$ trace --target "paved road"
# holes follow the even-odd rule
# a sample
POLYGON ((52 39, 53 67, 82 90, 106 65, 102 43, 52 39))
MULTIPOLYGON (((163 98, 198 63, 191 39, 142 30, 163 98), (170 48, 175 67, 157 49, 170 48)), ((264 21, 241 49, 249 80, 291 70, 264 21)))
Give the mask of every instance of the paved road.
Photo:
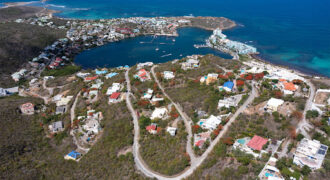
POLYGON ((310 87, 309 98, 307 100, 303 114, 303 118, 302 119, 298 125, 296 130, 297 132, 301 132, 304 136, 310 139, 311 138, 307 132, 305 132, 309 130, 314 127, 306 120, 306 115, 307 111, 311 109, 312 105, 316 90, 314 85, 308 80, 306 82, 310 87))
MULTIPOLYGON (((75 110, 79 97, 81 93, 81 91, 79 91, 72 106, 70 110, 71 121, 71 125, 72 125, 74 120, 75 120, 75 110)), ((74 131, 72 128, 70 131, 70 135, 72 136, 74 144, 77 146, 77 150, 80 150, 86 153, 91 149, 87 148, 81 147, 77 139, 76 138, 75 134, 74 136, 74 131)))
POLYGON ((156 65, 151 68, 151 72, 158 86, 161 90, 164 95, 169 99, 176 108, 178 111, 181 117, 182 117, 185 124, 186 131, 188 132, 187 141, 186 150, 190 157, 192 163, 195 161, 196 157, 192 148, 191 144, 191 140, 193 136, 191 127, 192 123, 192 120, 184 113, 182 108, 176 103, 171 99, 165 91, 161 84, 157 78, 154 72, 154 68, 158 66, 156 65))
POLYGON ((212 141, 208 149, 204 152, 202 156, 198 157, 191 161, 191 166, 183 172, 177 175, 171 176, 162 175, 150 169, 144 162, 139 153, 139 135, 140 135, 138 122, 138 118, 133 107, 129 97, 131 93, 131 89, 130 80, 128 75, 129 69, 125 75, 126 80, 127 84, 128 95, 126 96, 126 100, 127 106, 132 115, 133 119, 134 127, 134 133, 133 154, 134 158, 137 169, 141 171, 145 176, 153 178, 168 180, 178 180, 186 178, 193 174, 193 173, 203 162, 212 151, 215 146, 220 140, 220 139, 228 130, 231 124, 235 121, 239 114, 243 112, 247 107, 247 105, 251 103, 257 94, 256 89, 253 84, 253 87, 249 97, 245 102, 235 113, 230 119, 223 129, 213 142, 212 141))

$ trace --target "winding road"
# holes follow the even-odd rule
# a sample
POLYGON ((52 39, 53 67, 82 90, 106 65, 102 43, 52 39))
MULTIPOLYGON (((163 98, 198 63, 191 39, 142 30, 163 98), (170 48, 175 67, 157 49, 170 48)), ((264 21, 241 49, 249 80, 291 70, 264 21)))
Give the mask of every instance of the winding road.
MULTIPOLYGON (((246 108, 253 100, 257 94, 255 86, 253 84, 252 87, 253 87, 249 97, 245 102, 235 113, 226 124, 223 129, 217 137, 212 141, 210 145, 201 157, 196 157, 193 153, 191 160, 191 166, 184 171, 176 175, 170 176, 163 175, 152 170, 147 166, 141 157, 139 151, 139 139, 140 131, 138 122, 138 118, 130 100, 131 88, 129 76, 129 68, 125 74, 127 85, 127 90, 126 103, 128 108, 131 113, 133 118, 134 128, 134 133, 133 154, 135 163, 137 169, 143 173, 146 177, 168 180, 178 180, 186 178, 193 174, 193 173, 203 162, 212 151, 213 149, 223 136, 228 130, 231 124, 235 121, 239 114, 243 112, 246 108)), ((189 119, 186 115, 176 103, 173 103, 179 112, 182 116, 185 122, 189 126, 189 119)), ((187 153, 191 148, 191 138, 188 138, 187 147, 187 153)), ((158 82, 157 78, 155 78, 156 82, 165 95, 173 102, 165 92, 158 82)), ((187 126, 188 136, 193 136, 188 132, 191 131, 191 127, 188 127, 187 126)), ((152 71, 153 76, 155 77, 154 70, 153 66, 152 71)))
POLYGON ((306 82, 309 87, 310 87, 309 98, 307 100, 303 114, 303 118, 302 119, 298 125, 296 130, 297 132, 301 132, 304 136, 310 139, 311 139, 310 135, 305 131, 310 129, 314 127, 306 120, 306 115, 307 111, 311 109, 312 105, 316 90, 314 85, 308 80, 306 82))

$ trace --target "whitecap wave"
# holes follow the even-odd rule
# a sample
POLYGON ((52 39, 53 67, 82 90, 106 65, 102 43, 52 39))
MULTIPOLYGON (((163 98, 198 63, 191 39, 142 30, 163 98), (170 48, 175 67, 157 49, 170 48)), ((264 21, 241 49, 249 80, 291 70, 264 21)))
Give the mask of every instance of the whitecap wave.
POLYGON ((48 4, 46 5, 49 6, 59 8, 66 8, 66 6, 62 5, 48 4))
POLYGON ((72 8, 72 10, 81 11, 86 11, 91 9, 89 8, 72 8))

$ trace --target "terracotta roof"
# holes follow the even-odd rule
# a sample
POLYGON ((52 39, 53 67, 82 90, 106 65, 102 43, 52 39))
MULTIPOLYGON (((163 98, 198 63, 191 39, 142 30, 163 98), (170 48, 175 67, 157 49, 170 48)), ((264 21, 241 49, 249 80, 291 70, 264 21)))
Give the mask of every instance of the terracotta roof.
POLYGON ((242 86, 246 83, 244 81, 240 80, 236 80, 236 86, 242 86))
POLYGON ((247 146, 255 150, 259 150, 260 151, 265 144, 266 144, 268 140, 259 136, 255 135, 248 143, 247 146))
POLYGON ((146 127, 147 132, 148 131, 152 130, 156 130, 157 128, 157 126, 155 125, 150 125, 146 127))
POLYGON ((195 145, 199 147, 203 146, 203 145, 205 141, 204 140, 200 140, 196 142, 195 145))
POLYGON ((99 77, 96 76, 92 77, 87 77, 86 76, 85 81, 90 81, 94 80, 98 78, 99 77))
POLYGON ((141 69, 140 71, 139 69, 139 76, 141 77, 146 76, 147 73, 145 69, 141 69))
POLYGON ((122 93, 118 92, 115 92, 111 94, 110 99, 117 99, 120 95, 122 93))
POLYGON ((291 82, 284 82, 283 85, 284 85, 284 89, 286 90, 295 91, 296 89, 295 85, 291 82))

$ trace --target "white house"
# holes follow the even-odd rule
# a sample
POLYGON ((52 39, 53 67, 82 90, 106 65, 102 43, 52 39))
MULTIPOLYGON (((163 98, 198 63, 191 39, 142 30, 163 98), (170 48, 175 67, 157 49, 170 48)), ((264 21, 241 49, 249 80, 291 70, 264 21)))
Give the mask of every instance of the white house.
POLYGON ((171 127, 167 127, 167 131, 171 136, 175 136, 176 134, 177 128, 171 127))
POLYGON ((219 126, 221 122, 221 117, 217 117, 213 115, 212 114, 209 118, 205 119, 201 119, 197 124, 204 129, 213 130, 217 129, 218 125, 219 126))
POLYGON ((152 98, 153 94, 153 90, 152 89, 148 89, 146 93, 144 93, 143 98, 143 99, 147 99, 150 100, 152 98))
POLYGON ((165 79, 170 80, 168 79, 173 79, 175 76, 173 72, 171 71, 164 71, 163 74, 165 79))
POLYGON ((94 134, 98 134, 100 129, 101 129, 100 125, 98 121, 94 119, 91 119, 87 121, 85 125, 83 125, 83 129, 87 130, 85 131, 90 131, 94 133, 94 134))
POLYGON ((122 89, 122 85, 119 83, 113 83, 111 87, 109 87, 106 93, 106 95, 111 95, 112 93, 120 91, 122 89))
POLYGON ((233 96, 232 96, 222 99, 224 100, 220 99, 218 103, 218 108, 221 109, 223 107, 230 108, 228 107, 232 106, 236 107, 241 99, 242 97, 242 95, 241 94, 233 96))
POLYGON ((168 110, 164 107, 160 108, 155 108, 155 109, 152 114, 151 117, 152 120, 157 119, 161 119, 165 117, 166 117, 166 116, 168 112, 168 110))
POLYGON ((278 107, 284 103, 284 100, 275 98, 271 98, 267 103, 265 107, 265 110, 276 111, 277 111, 278 107))
POLYGON ((137 69, 140 69, 146 66, 153 66, 153 62, 147 62, 143 63, 139 63, 137 66, 137 69))

